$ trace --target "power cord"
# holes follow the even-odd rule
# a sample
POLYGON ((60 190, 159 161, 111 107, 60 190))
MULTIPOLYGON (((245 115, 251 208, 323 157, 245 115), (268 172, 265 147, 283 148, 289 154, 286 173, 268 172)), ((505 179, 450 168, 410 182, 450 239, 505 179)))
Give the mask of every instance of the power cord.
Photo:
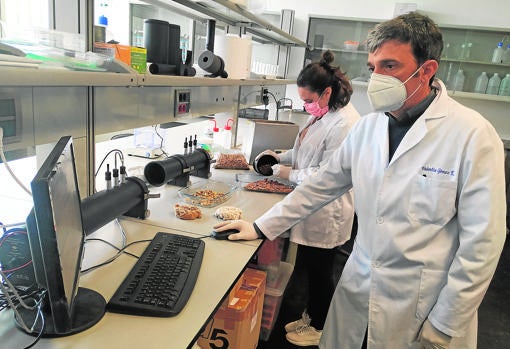
POLYGON ((30 190, 21 182, 13 172, 8 164, 8 163, 3 150, 3 129, 4 128, 0 127, 0 157, 6 168, 10 174, 11 176, 16 182, 28 195, 32 196, 32 194, 30 190))
POLYGON ((131 245, 144 242, 149 242, 153 239, 147 240, 140 240, 127 244, 127 240, 125 232, 118 218, 116 218, 115 221, 119 227, 121 233, 122 239, 122 247, 119 248, 112 243, 102 239, 98 238, 89 238, 85 240, 86 244, 88 242, 97 241, 105 243, 111 247, 117 250, 117 253, 113 256, 109 258, 105 261, 94 266, 81 270, 80 274, 84 274, 91 271, 101 267, 110 263, 117 259, 121 254, 126 254, 138 259, 140 257, 136 255, 125 250, 131 245))
POLYGON ((154 131, 156 135, 160 138, 160 145, 159 149, 161 150, 162 154, 166 156, 168 158, 169 156, 163 148, 164 139, 160 134, 158 129, 158 125, 154 125, 154 131))
POLYGON ((27 333, 34 333, 37 323, 41 322, 40 330, 35 339, 31 344, 24 348, 27 349, 34 347, 35 345, 41 338, 45 327, 45 319, 42 310, 43 302, 47 291, 43 289, 38 289, 32 288, 28 290, 22 290, 17 288, 9 281, 9 277, 0 268, 0 288, 1 292, 0 297, 0 311, 9 308, 13 310, 16 321, 27 333), (37 311, 35 320, 31 326, 26 324, 19 312, 20 306, 28 310, 35 310, 37 311))
POLYGON ((267 95, 271 95, 273 98, 275 102, 276 106, 276 113, 275 118, 278 122, 278 114, 279 110, 278 105, 279 105, 277 100, 274 94, 272 93, 267 89, 263 89, 263 102, 266 107, 269 103, 269 99, 267 95))

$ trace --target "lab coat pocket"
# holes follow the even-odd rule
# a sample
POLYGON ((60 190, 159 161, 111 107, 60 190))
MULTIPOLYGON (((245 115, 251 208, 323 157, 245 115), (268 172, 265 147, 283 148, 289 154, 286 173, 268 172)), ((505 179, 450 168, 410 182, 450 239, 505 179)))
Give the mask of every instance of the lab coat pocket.
POLYGON ((421 321, 425 320, 430 312, 437 301, 438 296, 440 291, 446 283, 446 279, 447 273, 444 271, 433 270, 427 269, 423 269, 421 273, 419 293, 417 306, 416 313, 416 317, 421 321))
POLYGON ((408 212, 410 217, 415 220, 423 223, 443 225, 449 221, 456 214, 456 195, 457 185, 456 181, 439 180, 419 175, 415 180, 412 186, 410 194, 408 212))

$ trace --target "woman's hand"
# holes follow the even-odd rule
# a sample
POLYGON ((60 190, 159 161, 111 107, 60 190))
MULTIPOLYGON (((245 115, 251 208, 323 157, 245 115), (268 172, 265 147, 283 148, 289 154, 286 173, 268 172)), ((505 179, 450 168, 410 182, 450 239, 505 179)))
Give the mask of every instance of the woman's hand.
POLYGON ((257 160, 264 155, 270 155, 277 159, 278 162, 280 162, 280 159, 277 153, 276 153, 272 150, 269 149, 265 150, 256 156, 255 160, 257 160))
POLYGON ((286 166, 278 164, 276 164, 271 167, 273 171, 273 176, 274 176, 285 179, 289 179, 292 168, 290 166, 286 166))
POLYGON ((258 239, 258 235, 252 223, 242 220, 234 220, 222 222, 214 226, 213 229, 218 232, 230 229, 235 229, 240 232, 233 234, 228 237, 229 240, 253 240, 258 239))

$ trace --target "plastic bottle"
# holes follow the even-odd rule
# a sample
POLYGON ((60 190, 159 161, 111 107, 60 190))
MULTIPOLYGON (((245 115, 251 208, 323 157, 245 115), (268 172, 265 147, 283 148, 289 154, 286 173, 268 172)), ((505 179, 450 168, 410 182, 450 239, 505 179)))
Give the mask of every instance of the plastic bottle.
POLYGON ((487 90, 487 86, 489 83, 489 77, 488 77, 486 72, 482 72, 482 74, 480 74, 476 80, 475 89, 475 93, 485 93, 487 90))
POLYGON ((218 128, 216 123, 216 119, 214 119, 210 120, 214 122, 214 126, 212 129, 212 140, 213 138, 212 150, 213 154, 216 154, 221 152, 222 148, 222 134, 220 133, 220 129, 218 128))
POLYGON ((498 94, 502 96, 510 96, 510 74, 506 74, 505 78, 502 79, 499 90, 498 94))
POLYGON ((223 148, 228 149, 232 148, 231 147, 232 135, 232 126, 228 124, 231 122, 233 123, 233 119, 231 118, 229 118, 226 123, 224 127, 222 138, 223 148))
POLYGON ((494 49, 492 59, 492 63, 500 63, 502 62, 502 58, 504 51, 503 46, 503 42, 499 42, 496 48, 494 49))
POLYGON ((463 91, 464 85, 464 81, 465 79, 462 68, 461 70, 460 68, 455 75, 453 79, 453 83, 452 86, 453 90, 458 91, 463 91))
POLYGON ((501 78, 500 78, 498 73, 496 73, 489 79, 488 83, 487 92, 485 93, 493 95, 497 95, 499 91, 499 87, 501 82, 501 78))
POLYGON ((474 92, 477 93, 485 94, 487 89, 488 84, 488 80, 489 80, 487 75, 486 72, 482 72, 480 76, 477 78, 475 86, 474 92))
POLYGON ((447 88, 450 89, 452 88, 452 79, 453 81, 452 71, 453 63, 449 63, 449 65, 444 82, 447 88))
POLYGON ((510 64, 510 45, 509 43, 503 54, 502 61, 502 62, 506 64, 510 64))

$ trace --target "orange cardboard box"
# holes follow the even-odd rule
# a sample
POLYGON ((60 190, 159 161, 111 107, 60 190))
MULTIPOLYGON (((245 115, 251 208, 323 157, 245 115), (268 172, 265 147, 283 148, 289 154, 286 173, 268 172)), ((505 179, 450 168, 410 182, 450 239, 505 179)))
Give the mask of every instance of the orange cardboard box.
POLYGON ((262 314, 263 302, 265 290, 265 273, 257 270, 247 269, 244 274, 243 283, 240 288, 236 291, 233 297, 227 297, 214 316, 209 322, 198 340, 198 345, 202 348, 247 349, 255 349, 258 344, 262 314))

